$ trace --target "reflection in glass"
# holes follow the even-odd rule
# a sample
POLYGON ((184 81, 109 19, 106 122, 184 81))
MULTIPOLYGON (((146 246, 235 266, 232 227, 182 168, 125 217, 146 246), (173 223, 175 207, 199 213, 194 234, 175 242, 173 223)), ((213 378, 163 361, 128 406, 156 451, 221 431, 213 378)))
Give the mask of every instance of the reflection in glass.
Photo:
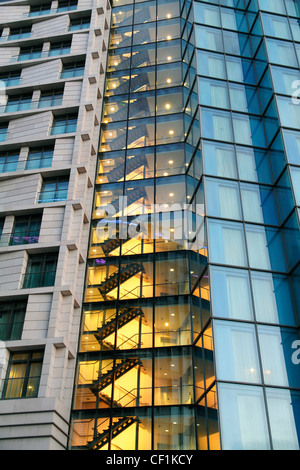
POLYGON ((227 450, 270 450, 270 444, 268 434, 266 412, 264 404, 263 393, 262 388, 250 386, 220 383, 218 388, 219 396, 219 407, 222 441, 222 449, 227 450))

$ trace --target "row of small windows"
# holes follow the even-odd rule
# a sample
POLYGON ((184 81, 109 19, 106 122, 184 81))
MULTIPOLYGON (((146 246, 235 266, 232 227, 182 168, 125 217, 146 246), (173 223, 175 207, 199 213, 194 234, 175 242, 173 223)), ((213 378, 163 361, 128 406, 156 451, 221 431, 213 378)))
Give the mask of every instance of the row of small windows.
MULTIPOLYGON (((22 169, 28 170, 49 167, 51 167, 52 163, 53 155, 54 151, 54 147, 48 146, 50 147, 43 147, 34 149, 30 149, 28 154, 27 159, 22 165, 22 169)), ((20 156, 20 151, 19 150, 15 151, 6 151, 0 153, 0 173, 4 173, 17 170, 20 156)))
MULTIPOLYGON (((300 11, 299 4, 297 0, 259 0, 259 8, 264 11, 286 15, 287 14, 290 16, 299 16, 300 11)), ((202 2, 217 5, 237 8, 244 9, 245 7, 244 3, 239 0, 202 0, 202 2)))
MULTIPOLYGON (((256 18, 254 14, 248 14, 244 11, 240 11, 201 3, 195 1, 194 6, 195 22, 211 26, 233 30, 235 31, 248 33, 255 22, 256 18)), ((300 33, 298 20, 271 14, 269 13, 261 13, 262 24, 262 28, 260 22, 255 26, 254 30, 256 34, 261 34, 263 26, 265 36, 266 35, 278 38, 300 40, 300 33)))
MULTIPOLYGON (((14 40, 30 38, 32 30, 32 25, 26 25, 20 27, 10 28, 9 36, 2 36, 2 39, 10 40, 12 41, 14 40)), ((70 31, 74 31, 89 28, 90 24, 90 16, 82 17, 75 18, 71 18, 70 23, 68 29, 70 31)))
MULTIPOLYGON (((20 398, 37 396, 41 372, 43 356, 43 351, 36 351, 32 352, 11 353, 7 374, 2 392, 1 398, 20 398)), ((55 281, 58 253, 43 253, 41 254, 29 254, 26 271, 22 279, 21 288, 27 288, 53 286, 55 281)), ((0 340, 4 341, 21 339, 27 305, 27 301, 4 302, 0 304, 0 340)), ((7 245, 20 245, 38 243, 42 218, 39 214, 15 218, 13 229, 8 238, 2 234, 4 226, 4 219, 0 220, 0 227, 1 243, 5 237, 7 245)), ((61 176, 53 178, 44 178, 41 191, 38 196, 38 203, 61 201, 67 199, 68 183, 68 176, 61 176)), ((25 163, 25 169, 30 169, 50 167, 52 163, 54 147, 43 147, 30 150, 25 163)), ((54 118, 51 134, 57 134, 76 131, 77 115, 66 115, 54 118)), ((0 154, 0 172, 16 171, 20 156, 19 152, 8 151, 0 154)), ((60 105, 62 101, 62 90, 54 90, 40 93, 39 107, 44 107, 60 105)), ((31 96, 21 95, 9 99, 6 110, 8 112, 19 111, 30 107, 31 96)), ((84 62, 63 64, 61 78, 69 78, 83 75, 84 67, 84 62)), ((71 44, 68 40, 52 44, 49 56, 63 55, 70 52, 71 44)), ((6 86, 14 86, 19 84, 21 79, 21 71, 12 71, 6 74, 1 74, 0 78, 6 86)), ((21 49, 19 60, 24 60, 38 57, 43 50, 38 46, 21 49)), ((15 28, 10 30, 10 39, 17 39, 29 37, 31 30, 30 25, 20 28, 15 28)), ((32 7, 28 16, 36 16, 50 13, 51 3, 32 7)), ((57 12, 77 9, 77 0, 59 1, 57 12)), ((71 20, 70 29, 82 29, 89 26, 89 17, 71 20)), ((0 123, 0 142, 5 140, 8 129, 8 124, 0 123)))
MULTIPOLYGON (((68 192, 69 178, 66 174, 54 177, 47 177, 43 179, 42 188, 38 195, 37 202, 40 203, 45 203, 63 201, 67 199, 68 192)), ((35 219, 29 223, 26 217, 26 223, 29 224, 30 229, 23 230, 23 218, 20 222, 22 228, 15 226, 15 230, 19 233, 23 233, 22 237, 18 239, 14 239, 14 234, 10 234, 7 241, 7 236, 2 239, 0 238, 1 244, 10 245, 19 244, 34 243, 38 242, 38 234, 36 233, 37 229, 40 225, 35 219), (34 225, 34 230, 32 227, 32 222, 34 225)), ((53 149, 49 148, 43 148, 30 151, 26 164, 26 169, 50 167, 53 155, 53 149)), ((11 171, 16 171, 19 155, 13 152, 9 152, 0 154, 0 172, 11 171)), ((2 231, 4 224, 4 220, 0 218, 0 236, 1 238, 2 231)))
POLYGON ((4 381, 2 393, 0 399, 18 398, 26 398, 37 397, 39 388, 42 367, 44 351, 36 351, 17 352, 11 353, 6 378, 4 381))
POLYGON ((33 215, 19 216, 15 217, 12 231, 9 234, 1 235, 4 225, 4 218, 0 223, 0 227, 1 245, 4 245, 4 241, 7 246, 12 246, 38 243, 42 218, 42 214, 31 214, 33 215))
MULTIPOLYGON (((18 61, 30 60, 40 58, 42 57, 43 46, 41 43, 40 45, 36 45, 25 47, 20 47, 20 52, 18 57, 18 61)), ((71 39, 66 41, 59 41, 51 44, 49 52, 47 52, 47 57, 51 57, 53 56, 69 54, 71 50, 71 39)))
MULTIPOLYGON (((78 116, 76 112, 72 114, 68 114, 59 116, 54 116, 52 126, 50 130, 50 135, 56 135, 70 133, 75 133, 77 126, 77 120, 78 116)), ((8 133, 9 123, 0 123, 0 142, 4 142, 6 140, 8 133)))
POLYGON ((60 89, 57 89, 49 91, 42 91, 38 101, 32 101, 32 93, 27 93, 19 95, 13 95, 8 97, 7 103, 2 112, 9 113, 28 110, 34 108, 41 108, 59 106, 62 104, 64 90, 60 89))
MULTIPOLYGON (((85 61, 78 61, 74 62, 68 63, 63 63, 60 78, 64 79, 76 77, 83 76, 84 72, 85 65, 85 61)), ((7 87, 11 87, 19 85, 22 79, 21 74, 22 70, 16 70, 0 74, 0 81, 7 87)))
MULTIPOLYGON (((27 262, 26 271, 22 279, 21 287, 25 289, 31 288, 48 287, 54 286, 55 281, 58 257, 58 252, 49 253, 29 254, 27 262)), ((11 302, 7 301, 0 303, 0 341, 18 340, 21 339, 27 304, 25 300, 11 302)), ((41 216, 29 216, 27 217, 20 217, 15 220, 14 232, 11 239, 17 242, 12 244, 18 244, 19 239, 25 237, 25 229, 28 237, 38 236, 41 222, 41 216)))
MULTIPOLYGON (((37 16, 50 14, 53 11, 51 7, 52 7, 52 2, 47 2, 49 3, 44 3, 36 5, 32 5, 30 8, 29 16, 37 16)), ((58 3, 57 9, 54 11, 58 12, 62 12, 66 11, 75 10, 77 9, 78 1, 79 0, 59 0, 58 3)))

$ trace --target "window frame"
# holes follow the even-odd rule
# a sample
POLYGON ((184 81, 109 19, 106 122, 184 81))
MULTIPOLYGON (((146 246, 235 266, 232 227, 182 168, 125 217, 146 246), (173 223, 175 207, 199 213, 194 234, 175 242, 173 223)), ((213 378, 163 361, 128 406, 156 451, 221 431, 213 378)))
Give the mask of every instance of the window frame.
POLYGON ((36 350, 22 353, 26 357, 22 358, 24 359, 19 358, 15 358, 23 352, 16 352, 11 353, 9 360, 8 368, 4 384, 3 393, 2 391, 1 399, 13 399, 28 398, 37 397, 39 388, 40 381, 43 362, 44 351, 40 350, 36 350), (14 379, 10 376, 16 366, 25 364, 25 372, 23 377, 18 377, 17 380, 22 380, 21 385, 16 389, 20 388, 20 396, 14 396, 7 395, 9 388, 9 381, 14 379), (32 365, 36 364, 40 364, 40 368, 39 375, 33 376, 30 375, 32 366, 32 365), (31 387, 30 383, 30 379, 35 379, 34 385, 34 389, 32 394, 28 396, 27 393, 28 389, 31 387), (34 357, 35 354, 38 357, 34 357))

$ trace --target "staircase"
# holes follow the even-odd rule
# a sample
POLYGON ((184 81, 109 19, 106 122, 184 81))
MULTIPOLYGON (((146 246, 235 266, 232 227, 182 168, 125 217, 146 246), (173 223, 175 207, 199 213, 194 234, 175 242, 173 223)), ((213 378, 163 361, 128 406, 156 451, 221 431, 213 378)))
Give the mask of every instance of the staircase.
MULTIPOLYGON (((127 207, 128 207, 132 204, 138 200, 143 197, 146 197, 147 195, 146 191, 144 187, 138 187, 129 191, 126 193, 127 201, 127 207)), ((109 203, 116 209, 117 212, 119 209, 119 197, 109 203)))
POLYGON ((142 138, 145 139, 149 137, 147 127, 145 124, 138 123, 140 124, 134 129, 131 129, 128 133, 128 138, 126 144, 126 138, 127 132, 123 130, 120 130, 117 138, 114 138, 106 143, 102 142, 102 146, 108 145, 111 150, 116 150, 125 149, 127 144, 127 148, 134 148, 137 141, 142 138))
MULTIPOLYGON (((147 76, 144 74, 140 74, 133 78, 131 78, 131 84, 130 82, 131 88, 131 92, 133 93, 143 89, 143 91, 149 90, 150 89, 150 85, 147 76)), ((118 92, 120 88, 119 86, 118 90, 118 92)))
MULTIPOLYGON (((147 65, 149 64, 150 66, 150 61, 149 54, 147 48, 147 47, 144 48, 138 51, 133 55, 125 58, 123 57, 121 61, 118 64, 113 66, 113 71, 120 71, 132 68, 136 68, 142 66, 143 64, 147 65)), ((115 55, 111 54, 112 62, 114 62, 113 58, 114 56, 115 55)), ((116 59, 119 55, 116 51, 116 59)), ((112 70, 108 70, 109 72, 112 70)))
POLYGON ((96 246, 101 246, 102 249, 105 255, 107 255, 117 248, 120 247, 121 243, 121 241, 125 241, 120 239, 119 237, 115 238, 106 240, 104 243, 98 244, 93 245, 96 246))
MULTIPOLYGON (((144 316, 143 310, 139 307, 131 307, 129 308, 125 308, 121 309, 118 315, 118 328, 120 328, 139 316, 141 315, 144 316)), ((102 327, 98 329, 95 335, 98 341, 102 342, 113 333, 114 333, 116 324, 115 319, 109 319, 102 327)))
POLYGON ((115 272, 108 277, 104 282, 102 282, 98 288, 100 293, 105 298, 107 294, 118 286, 119 278, 120 280, 120 285, 126 281, 137 274, 141 272, 145 272, 143 265, 139 263, 129 263, 119 271, 115 272))
POLYGON ((111 427, 97 434, 97 435, 92 441, 88 443, 88 448, 92 450, 99 450, 105 445, 109 443, 110 433, 112 439, 119 435, 122 432, 127 429, 136 422, 140 422, 139 418, 129 417, 122 417, 117 420, 111 427))
POLYGON ((112 384, 113 378, 116 380, 125 374, 132 369, 139 365, 142 365, 142 362, 137 358, 133 358, 129 359, 125 359, 120 362, 114 369, 110 369, 105 373, 100 375, 99 379, 96 381, 94 381, 91 387, 89 387, 92 392, 97 396, 99 392, 100 392, 108 386, 112 384))
MULTIPOLYGON (((126 166, 126 173, 128 174, 140 167, 143 166, 148 166, 147 160, 144 154, 140 156, 129 159, 127 159, 126 166)), ((119 180, 123 178, 124 176, 124 166, 122 163, 121 165, 115 168, 106 175, 109 182, 114 182, 119 180)))

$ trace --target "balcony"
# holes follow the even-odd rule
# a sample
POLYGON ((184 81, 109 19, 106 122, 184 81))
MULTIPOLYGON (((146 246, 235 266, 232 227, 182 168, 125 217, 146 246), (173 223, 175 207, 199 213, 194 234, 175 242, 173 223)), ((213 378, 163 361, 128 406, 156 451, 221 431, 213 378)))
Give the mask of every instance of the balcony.
POLYGON ((45 191, 41 191, 38 196, 38 203, 46 203, 64 201, 67 199, 67 195, 68 189, 58 189, 54 191, 53 190, 45 191))

